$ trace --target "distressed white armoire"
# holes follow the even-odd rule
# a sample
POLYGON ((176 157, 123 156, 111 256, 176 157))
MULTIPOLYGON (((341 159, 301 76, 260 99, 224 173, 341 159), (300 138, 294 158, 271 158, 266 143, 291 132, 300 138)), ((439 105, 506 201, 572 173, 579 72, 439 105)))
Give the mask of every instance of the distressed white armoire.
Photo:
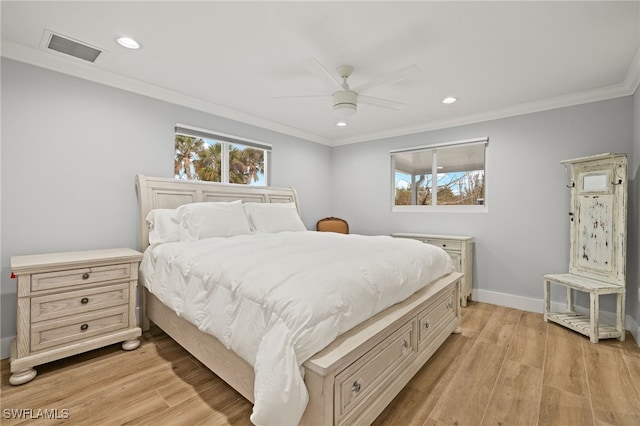
POLYGON ((568 169, 571 180, 568 186, 571 191, 571 201, 569 214, 570 226, 570 253, 569 272, 562 274, 548 274, 544 276, 544 320, 554 322, 590 337, 591 342, 596 343, 601 339, 616 338, 621 341, 625 338, 626 236, 627 192, 627 154, 606 154, 598 155, 568 160, 560 162, 568 169), (599 318, 600 295, 613 294, 616 298, 616 317, 615 324, 603 324, 599 318), (551 284, 565 287, 567 292, 566 312, 551 312, 551 284), (574 296, 576 291, 590 294, 589 314, 575 312, 574 296))

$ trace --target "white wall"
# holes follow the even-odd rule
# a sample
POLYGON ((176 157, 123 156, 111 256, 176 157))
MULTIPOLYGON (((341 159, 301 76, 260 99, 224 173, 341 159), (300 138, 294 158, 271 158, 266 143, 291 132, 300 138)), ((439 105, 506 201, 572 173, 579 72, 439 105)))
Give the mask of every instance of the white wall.
MULTIPOLYGON (((567 182, 561 160, 608 152, 633 153, 633 97, 622 98, 412 135, 338 147, 332 151, 332 202, 334 215, 345 218, 353 232, 367 234, 388 234, 394 232, 413 232, 470 235, 475 237, 474 292, 475 299, 542 312, 543 274, 567 271, 569 258, 569 191, 565 186, 567 182), (490 138, 487 150, 486 172, 488 213, 403 213, 391 211, 391 178, 389 149, 433 144, 486 136, 490 138)), ((615 312, 613 300, 603 299, 603 308, 615 312)), ((586 304, 586 298, 578 298, 577 302, 586 304)), ((555 291, 554 300, 563 293, 555 291)))
POLYGON ((10 278, 10 256, 56 251, 67 251, 113 247, 138 247, 138 216, 134 177, 138 173, 154 176, 172 177, 174 150, 174 125, 181 123, 265 142, 272 144, 272 186, 296 186, 301 204, 301 217, 311 230, 318 219, 330 214, 330 195, 327 183, 330 177, 330 148, 175 105, 2 58, 1 67, 2 136, 1 175, 1 252, 0 289, 2 357, 6 357, 8 340, 15 335, 16 282, 10 278))

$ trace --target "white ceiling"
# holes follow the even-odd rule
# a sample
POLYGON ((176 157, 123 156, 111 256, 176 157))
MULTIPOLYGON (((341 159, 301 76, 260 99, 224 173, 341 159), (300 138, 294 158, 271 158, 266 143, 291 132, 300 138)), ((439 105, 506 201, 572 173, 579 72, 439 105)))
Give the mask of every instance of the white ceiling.
POLYGON ((11 58, 329 145, 338 145, 457 125, 632 94, 640 81, 640 1, 536 2, 454 2, 362 2, 272 2, 160 1, 126 2, 59 2, 1 1, 2 56, 11 58), (370 90, 367 94, 408 104, 404 111, 393 111, 362 104, 346 128, 337 128, 328 99, 272 99, 283 95, 330 94, 331 90, 302 64, 305 58, 315 58, 330 70, 344 63, 356 68, 350 80, 352 87, 415 63, 423 71, 405 80, 370 90), (107 51, 97 63, 92 64, 40 47, 45 28, 107 51), (127 35, 137 39, 144 47, 136 51, 126 50, 115 43, 116 36, 127 35), (452 94, 460 99, 453 105, 443 105, 440 100, 452 94))

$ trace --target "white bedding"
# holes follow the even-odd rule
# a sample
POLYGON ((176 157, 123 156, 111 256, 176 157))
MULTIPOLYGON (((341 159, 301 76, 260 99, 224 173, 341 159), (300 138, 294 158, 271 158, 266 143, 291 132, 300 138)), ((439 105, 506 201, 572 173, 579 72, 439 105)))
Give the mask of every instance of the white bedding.
POLYGON ((255 368, 254 405, 251 421, 259 425, 293 425, 299 422, 308 401, 308 394, 303 381, 304 374, 302 363, 329 344, 339 335, 453 270, 452 261, 442 249, 413 240, 316 232, 297 232, 265 233, 160 244, 147 248, 141 266, 142 283, 162 302, 201 330, 214 336, 255 368))

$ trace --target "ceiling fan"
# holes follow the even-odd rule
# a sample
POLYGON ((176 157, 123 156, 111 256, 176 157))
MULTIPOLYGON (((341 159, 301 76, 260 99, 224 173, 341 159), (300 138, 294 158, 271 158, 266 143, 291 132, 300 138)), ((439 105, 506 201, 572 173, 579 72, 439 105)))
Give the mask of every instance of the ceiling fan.
POLYGON ((323 80, 332 88, 337 90, 329 95, 318 95, 284 96, 279 98, 332 98, 332 111, 342 118, 348 117, 354 115, 357 111, 358 103, 395 110, 401 110, 407 105, 402 103, 390 100, 364 95, 363 93, 373 88, 392 83, 405 79, 416 73, 420 72, 420 68, 414 64, 391 73, 383 75, 375 79, 368 82, 352 88, 349 86, 348 79, 354 71, 353 67, 349 65, 341 65, 336 68, 337 75, 328 71, 316 58, 308 58, 304 60, 305 66, 317 76, 323 80))

